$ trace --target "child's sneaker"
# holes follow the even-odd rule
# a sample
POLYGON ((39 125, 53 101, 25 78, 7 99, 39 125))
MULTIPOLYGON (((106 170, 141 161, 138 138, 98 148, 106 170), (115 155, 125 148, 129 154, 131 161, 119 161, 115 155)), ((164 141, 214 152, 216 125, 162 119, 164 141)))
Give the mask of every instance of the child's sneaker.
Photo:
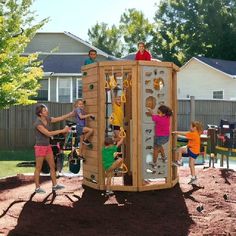
POLYGON ((39 187, 40 188, 36 188, 35 191, 35 193, 44 194, 47 192, 43 189, 39 187))
POLYGON ((85 161, 86 160, 84 156, 80 155, 78 155, 78 159, 82 160, 84 163, 85 161))
POLYGON ((157 163, 151 162, 147 163, 154 169, 157 169, 157 163))
POLYGON ((167 157, 165 156, 160 158, 162 159, 161 160, 164 162, 168 161, 167 160, 167 157))
POLYGON ((187 183, 191 185, 192 184, 196 184, 197 180, 197 177, 195 176, 193 177, 191 177, 190 181, 187 183))
POLYGON ((83 140, 83 144, 85 144, 87 146, 91 145, 91 144, 88 140, 84 139, 86 140, 83 140))
POLYGON ((55 191, 60 190, 66 188, 62 185, 56 184, 58 185, 56 185, 52 187, 52 191, 55 191))
POLYGON ((180 167, 182 165, 181 161, 173 161, 172 164, 173 166, 180 167))
POLYGON ((106 190, 106 194, 107 196, 111 196, 115 194, 114 193, 112 190, 106 190))
POLYGON ((121 168, 115 168, 114 171, 115 175, 116 174, 122 173, 123 169, 121 168))

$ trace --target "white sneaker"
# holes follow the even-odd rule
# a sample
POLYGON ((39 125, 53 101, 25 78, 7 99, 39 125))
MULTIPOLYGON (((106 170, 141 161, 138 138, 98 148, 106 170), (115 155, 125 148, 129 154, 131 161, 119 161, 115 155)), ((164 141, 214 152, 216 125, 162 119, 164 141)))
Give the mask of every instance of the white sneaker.
POLYGON ((115 194, 114 193, 112 190, 106 190, 106 194, 107 196, 111 196, 115 194))
POLYGON ((66 188, 62 185, 56 184, 58 185, 56 185, 52 187, 52 191, 55 191, 60 190, 66 188))
POLYGON ((182 165, 181 161, 173 161, 172 164, 173 166, 180 167, 182 165))
POLYGON ((39 187, 35 189, 35 193, 41 194, 45 194, 47 192, 45 190, 39 187))

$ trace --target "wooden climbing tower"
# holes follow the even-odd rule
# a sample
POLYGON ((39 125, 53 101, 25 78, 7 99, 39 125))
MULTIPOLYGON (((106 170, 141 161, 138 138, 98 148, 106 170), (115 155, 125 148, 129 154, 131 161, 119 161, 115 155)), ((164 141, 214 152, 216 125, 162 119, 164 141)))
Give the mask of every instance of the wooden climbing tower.
POLYGON ((172 167, 172 161, 174 153, 173 147, 176 147, 176 140, 171 136, 169 142, 163 146, 168 158, 166 162, 158 159, 158 164, 156 170, 151 169, 149 163, 152 159, 153 151, 154 125, 149 114, 147 112, 147 107, 152 108, 156 112, 158 108, 162 103, 172 108, 174 114, 172 118, 171 130, 176 130, 177 119, 176 74, 178 68, 175 64, 168 62, 146 61, 106 61, 87 65, 82 68, 83 76, 83 98, 86 102, 86 112, 95 114, 96 119, 88 121, 87 125, 95 130, 91 141, 94 147, 86 149, 86 161, 83 165, 84 184, 93 188, 103 190, 105 187, 105 175, 102 163, 101 152, 105 136, 113 134, 109 122, 109 118, 112 112, 111 103, 111 91, 118 87, 123 103, 124 119, 123 126, 126 136, 125 141, 122 147, 124 162, 128 169, 127 173, 113 177, 112 190, 133 191, 142 191, 174 187, 178 180, 176 167, 172 167))

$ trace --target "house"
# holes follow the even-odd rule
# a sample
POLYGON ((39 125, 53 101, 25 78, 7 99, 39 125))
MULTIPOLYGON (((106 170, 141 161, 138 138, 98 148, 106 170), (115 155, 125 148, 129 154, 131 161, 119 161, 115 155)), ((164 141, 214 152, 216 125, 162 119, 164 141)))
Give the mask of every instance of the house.
POLYGON ((204 57, 197 56, 192 58, 185 64, 181 68, 177 75, 177 95, 178 99, 187 99, 193 96, 197 99, 215 99, 232 100, 236 100, 236 95, 235 91, 236 87, 236 61, 230 61, 217 59, 213 59, 204 57))
POLYGON ((36 98, 38 101, 67 102, 72 102, 76 99, 82 97, 82 79, 81 68, 84 64, 85 59, 88 57, 88 53, 90 49, 95 49, 97 52, 97 61, 112 60, 118 60, 115 58, 94 47, 87 42, 76 36, 68 32, 38 32, 25 49, 24 55, 37 52, 39 55, 39 59, 43 61, 44 78, 40 81, 41 87, 38 93, 38 97, 36 98))

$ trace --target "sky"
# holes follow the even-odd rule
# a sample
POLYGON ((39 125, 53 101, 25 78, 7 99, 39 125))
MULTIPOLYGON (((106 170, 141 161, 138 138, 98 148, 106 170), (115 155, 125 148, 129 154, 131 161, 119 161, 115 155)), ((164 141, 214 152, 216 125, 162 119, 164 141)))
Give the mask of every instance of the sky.
POLYGON ((35 12, 36 20, 38 21, 48 17, 51 19, 40 31, 47 32, 62 32, 67 31, 72 33, 84 40, 88 40, 87 32, 89 28, 90 30, 96 23, 100 23, 102 22, 106 23, 110 26, 114 24, 118 26, 120 20, 120 16, 124 13, 126 9, 133 8, 143 12, 146 18, 148 18, 150 22, 153 22, 153 18, 155 14, 156 8, 154 3, 159 4, 160 0, 82 0, 34 0, 32 8, 35 12))

